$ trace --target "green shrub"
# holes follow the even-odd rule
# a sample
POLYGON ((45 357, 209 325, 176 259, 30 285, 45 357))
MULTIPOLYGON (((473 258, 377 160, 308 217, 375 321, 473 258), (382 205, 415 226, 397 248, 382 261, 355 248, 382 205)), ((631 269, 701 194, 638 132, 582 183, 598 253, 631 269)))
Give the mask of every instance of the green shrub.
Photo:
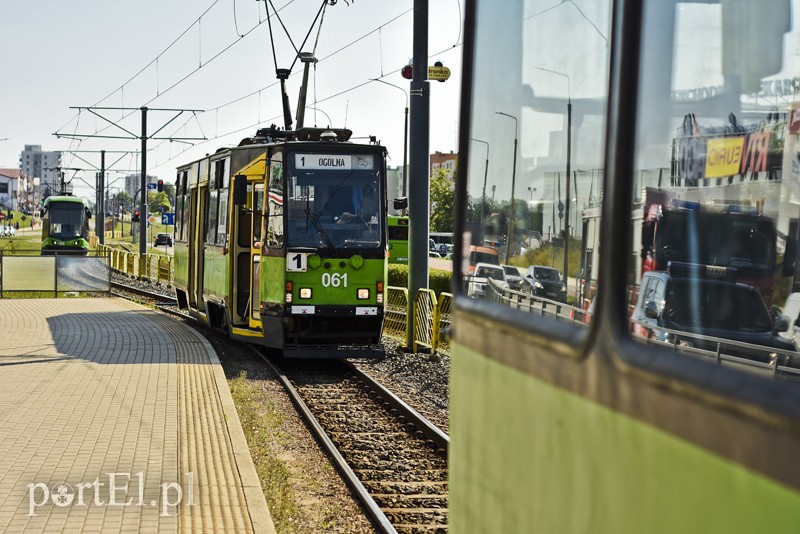
MULTIPOLYGON (((429 288, 435 292, 437 297, 443 292, 452 293, 452 273, 448 271, 437 269, 429 269, 429 288)), ((408 266, 401 264, 389 264, 388 269, 388 281, 387 285, 398 287, 408 287, 408 266)))

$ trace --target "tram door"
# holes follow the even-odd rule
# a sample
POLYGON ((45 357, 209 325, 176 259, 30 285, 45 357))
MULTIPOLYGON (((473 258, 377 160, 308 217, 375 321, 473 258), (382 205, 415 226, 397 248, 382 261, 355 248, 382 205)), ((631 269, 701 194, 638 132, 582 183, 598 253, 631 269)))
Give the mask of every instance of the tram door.
POLYGON ((253 211, 251 219, 250 260, 250 303, 249 326, 253 328, 261 328, 261 324, 259 308, 260 304, 260 266, 264 217, 265 182, 263 178, 253 184, 249 191, 251 197, 248 203, 253 211))
POLYGON ((204 310, 203 293, 203 269, 205 234, 205 227, 207 223, 206 205, 207 185, 192 189, 191 200, 191 215, 188 253, 189 271, 188 289, 190 306, 200 310, 204 310))

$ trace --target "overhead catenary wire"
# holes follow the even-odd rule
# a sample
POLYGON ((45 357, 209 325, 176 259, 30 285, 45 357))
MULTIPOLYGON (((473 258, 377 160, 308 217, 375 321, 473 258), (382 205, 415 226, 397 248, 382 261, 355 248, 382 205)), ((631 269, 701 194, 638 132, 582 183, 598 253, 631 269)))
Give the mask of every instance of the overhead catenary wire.
MULTIPOLYGON (((270 122, 270 119, 262 119, 261 100, 260 96, 262 92, 275 86, 278 82, 274 82, 257 90, 215 107, 206 111, 215 111, 215 135, 206 141, 199 142, 196 146, 244 131, 256 126, 270 122), (223 133, 219 133, 218 122, 224 108, 251 97, 259 94, 259 103, 258 122, 239 128, 228 129, 223 133)), ((257 29, 263 21, 268 21, 272 17, 268 16, 243 34, 238 30, 238 21, 236 29, 236 40, 221 48, 203 64, 162 90, 160 86, 160 76, 156 95, 143 105, 148 105, 158 98, 166 94, 171 90, 183 83, 201 68, 207 65, 230 50, 232 46, 257 29)), ((414 10, 409 8, 341 47, 317 61, 321 63, 338 55, 377 32, 381 35, 382 30, 405 15, 410 14, 414 10)), ((339 92, 319 98, 317 94, 316 83, 316 65, 315 63, 314 92, 314 104, 329 101, 365 86, 369 81, 361 82, 339 92)), ((163 52, 131 78, 117 90, 105 97, 101 102, 119 91, 123 99, 125 86, 153 64, 158 64, 158 59, 171 47, 167 47, 163 52)), ((326 2, 323 2, 317 14, 320 23, 317 29, 317 33, 314 45, 314 51, 318 48, 321 32, 321 26, 324 20, 326 2)), ((219 0, 210 5, 203 14, 188 27, 172 44, 176 43, 200 21, 219 0)), ((198 115, 194 114, 182 122, 182 127, 186 127, 191 121, 195 122, 198 128, 202 131, 202 121, 198 115)), ((391 75, 399 71, 399 68, 385 74, 383 65, 381 61, 381 78, 391 75)), ((158 164, 162 165, 176 158, 188 149, 188 148, 158 164)), ((295 0, 291 0, 275 11, 282 11, 292 4, 295 0)), ((157 150, 164 142, 159 142, 148 152, 157 150)), ((430 56, 432 57, 450 50, 446 49, 430 56)), ((313 30, 313 25, 305 39, 307 40, 313 30)), ((457 47, 461 43, 457 43, 452 47, 457 47)))

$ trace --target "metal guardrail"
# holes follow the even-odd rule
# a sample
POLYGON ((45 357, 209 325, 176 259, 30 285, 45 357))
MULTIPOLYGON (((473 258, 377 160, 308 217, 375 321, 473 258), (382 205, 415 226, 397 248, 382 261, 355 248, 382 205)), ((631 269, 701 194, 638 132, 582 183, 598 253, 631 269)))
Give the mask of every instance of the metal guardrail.
MULTIPOLYGON (((449 327, 451 323, 451 314, 453 299, 452 293, 441 293, 437 301, 434 291, 427 289, 421 289, 414 302, 415 329, 413 343, 413 351, 422 350, 449 354, 449 327)), ((384 321, 384 334, 399 340, 405 345, 408 325, 408 288, 386 286, 386 301, 384 321)))
POLYGON ((421 349, 428 351, 433 351, 434 342, 433 337, 433 321, 437 301, 434 292, 429 289, 423 288, 418 291, 414 301, 414 334, 413 338, 414 342, 413 351, 417 352, 421 349))
POLYGON ((405 341, 407 329, 407 322, 408 292, 407 288, 388 286, 386 288, 386 298, 384 310, 384 334, 405 341))
POLYGON ((585 310, 568 304, 509 289, 499 284, 493 279, 488 279, 486 290, 485 299, 502 304, 506 306, 553 319, 578 325, 587 326, 584 319, 589 315, 585 310))
MULTIPOLYGON (((652 337, 643 336, 634 331, 635 324, 646 325, 630 319, 630 329, 632 337, 646 343, 662 346, 681 354, 714 361, 719 365, 733 366, 764 375, 800 378, 800 353, 753 344, 659 327, 659 332, 670 336, 670 341, 665 341, 652 337), (692 346, 692 341, 715 347, 714 350, 692 346), (769 361, 757 361, 757 356, 769 361), (752 354, 752 358, 744 356, 752 354)), ((587 326, 591 319, 591 313, 580 308, 514 291, 501 286, 490 278, 484 298, 504 305, 557 320, 587 326)))
POLYGON ((659 327, 659 332, 670 336, 670 341, 660 340, 652 336, 644 336, 634 331, 634 327, 638 324, 644 328, 650 326, 631 319, 630 324, 631 336, 646 343, 670 348, 674 352, 696 357, 713 360, 719 365, 732 365, 752 371, 770 374, 774 377, 780 374, 800 377, 800 353, 778 349, 766 346, 753 344, 659 327), (705 349, 691 345, 692 342, 703 343, 707 346, 715 346, 714 350, 705 349), (753 358, 761 357, 770 361, 760 361, 743 356, 740 354, 752 354, 753 358), (737 351, 740 355, 731 354, 737 351))
POLYGON ((173 279, 172 262, 172 257, 156 254, 146 254, 140 257, 138 253, 120 249, 105 245, 98 245, 97 249, 103 253, 108 255, 112 269, 139 279, 145 279, 154 281, 160 283, 171 283, 173 279))

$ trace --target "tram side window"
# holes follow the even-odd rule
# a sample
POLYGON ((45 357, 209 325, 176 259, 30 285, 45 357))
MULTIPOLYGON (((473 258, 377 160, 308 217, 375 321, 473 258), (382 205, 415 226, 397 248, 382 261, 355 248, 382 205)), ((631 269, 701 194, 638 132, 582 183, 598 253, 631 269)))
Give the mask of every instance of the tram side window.
POLYGON ((188 209, 187 184, 187 171, 179 173, 176 182, 176 188, 175 192, 176 196, 175 217, 175 240, 184 241, 185 239, 184 235, 186 223, 186 210, 188 209))
POLYGON ((228 160, 224 159, 217 162, 219 166, 217 173, 217 188, 219 191, 218 203, 219 207, 218 214, 217 229, 216 244, 220 245, 224 245, 226 240, 228 212, 228 191, 227 189, 229 181, 227 171, 227 164, 228 160))
MULTIPOLYGON (((465 234, 454 239, 497 264, 506 265, 507 280, 497 281, 473 275, 476 261, 466 253, 459 293, 491 304, 509 306, 533 327, 550 320, 565 322, 564 315, 578 316, 589 307, 597 285, 599 257, 603 249, 599 234, 603 188, 607 85, 612 2, 605 0, 580 4, 587 10, 583 19, 575 16, 574 5, 542 2, 498 0, 494 2, 478 2, 473 82, 466 167, 459 159, 458 187, 466 186, 466 204, 463 208, 465 234), (542 266, 558 273, 558 279, 538 279, 542 266), (496 72, 504 72, 504 83, 497 83, 496 72)), ((568 324, 583 329, 587 323, 572 321, 568 324)))
POLYGON ((284 242, 284 227, 283 223, 284 203, 283 172, 283 167, 282 162, 273 159, 270 164, 270 176, 267 203, 267 246, 272 247, 282 247, 284 242))
POLYGON ((653 346, 654 340, 669 349, 680 344, 681 351, 671 351, 678 365, 691 359, 770 378, 794 380, 800 361, 792 317, 781 317, 781 308, 790 303, 790 294, 796 291, 797 244, 790 222, 800 214, 793 185, 800 179, 800 130, 792 119, 800 107, 796 84, 799 74, 800 33, 788 14, 800 8, 800 1, 679 3, 650 0, 643 3, 645 11, 641 48, 640 85, 630 212, 634 225, 632 242, 641 247, 641 260, 628 268, 632 296, 641 285, 643 298, 631 298, 630 332, 633 339, 653 346), (771 358, 778 363, 775 373, 762 374, 763 364, 771 358), (647 292, 654 279, 663 281, 657 292, 661 302, 647 292), (747 21, 758 32, 744 32, 731 21, 747 21))
POLYGON ((217 226, 218 206, 218 202, 219 192, 215 188, 214 190, 209 190, 208 215, 208 220, 206 240, 206 244, 215 244, 217 226))

